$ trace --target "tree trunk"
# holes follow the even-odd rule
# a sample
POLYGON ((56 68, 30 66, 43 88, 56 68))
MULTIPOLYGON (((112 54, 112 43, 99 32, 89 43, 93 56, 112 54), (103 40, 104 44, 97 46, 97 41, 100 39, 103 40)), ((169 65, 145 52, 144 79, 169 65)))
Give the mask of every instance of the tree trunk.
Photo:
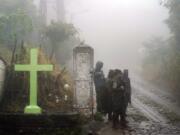
POLYGON ((12 53, 11 62, 11 66, 14 62, 15 54, 17 46, 17 38, 15 37, 14 47, 12 53))
POLYGON ((52 60, 54 55, 55 49, 53 46, 50 56, 50 60, 52 60))

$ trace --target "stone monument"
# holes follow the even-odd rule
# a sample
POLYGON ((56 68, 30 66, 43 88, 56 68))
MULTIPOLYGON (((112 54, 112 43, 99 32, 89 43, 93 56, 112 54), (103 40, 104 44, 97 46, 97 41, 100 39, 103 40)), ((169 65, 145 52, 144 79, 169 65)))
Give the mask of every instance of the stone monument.
POLYGON ((93 106, 94 108, 93 101, 93 84, 92 79, 91 72, 93 68, 94 62, 94 52, 93 48, 89 46, 82 43, 78 46, 74 48, 73 53, 73 62, 74 80, 75 87, 74 92, 75 108, 76 108, 81 111, 89 113, 92 111, 93 113, 93 106))

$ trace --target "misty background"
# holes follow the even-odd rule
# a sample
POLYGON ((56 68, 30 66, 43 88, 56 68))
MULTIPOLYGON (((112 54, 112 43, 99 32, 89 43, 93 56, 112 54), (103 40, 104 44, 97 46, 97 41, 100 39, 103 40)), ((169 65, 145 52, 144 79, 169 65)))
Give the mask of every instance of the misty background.
POLYGON ((36 47, 42 48, 49 59, 55 61, 62 68, 72 69, 72 56, 73 48, 83 42, 93 47, 95 52, 95 62, 99 60, 104 62, 104 70, 107 75, 108 70, 116 68, 121 69, 129 69, 131 74, 135 72, 144 77, 144 79, 157 83, 157 80, 164 85, 168 84, 171 87, 178 90, 180 87, 179 82, 180 78, 179 74, 180 56, 179 50, 180 36, 180 16, 179 0, 97 0, 91 0, 87 1, 81 0, 30 0, 26 1, 22 0, 13 0, 15 1, 1 0, 4 1, 0 6, 0 38, 0 48, 7 51, 0 51, 0 55, 4 57, 7 56, 8 62, 12 64, 16 60, 16 56, 19 50, 24 46, 27 48, 36 47))
MULTIPOLYGON (((155 36, 165 38, 169 36, 169 30, 167 26, 164 22, 168 17, 168 9, 167 9, 161 5, 159 0, 85 0, 68 0, 64 2, 65 10, 66 22, 73 23, 78 30, 81 40, 83 40, 89 45, 93 47, 95 51, 95 61, 100 60, 104 62, 104 69, 106 73, 111 68, 119 68, 123 69, 125 68, 132 69, 136 69, 140 68, 139 64, 141 58, 140 57, 143 50, 143 42, 148 40, 155 36)), ((54 10, 53 0, 49 1, 49 6, 54 10)), ((55 16, 53 10, 51 12, 51 17, 55 16)), ((38 0, 34 1, 38 6, 38 0)))
POLYGON ((102 60, 105 64, 104 68, 106 72, 110 68, 126 68, 131 69, 138 68, 139 64, 140 57, 143 47, 142 45, 144 41, 149 40, 152 36, 156 36, 165 37, 169 36, 169 32, 168 28, 164 22, 164 20, 168 18, 168 10, 162 6, 160 4, 158 0, 91 0, 87 1, 81 0, 72 0, 66 7, 67 13, 69 14, 68 19, 80 30, 80 34, 81 38, 85 40, 85 42, 91 46, 95 49, 95 60, 102 60))
MULTIPOLYGON (((134 112, 131 118, 134 126, 141 125, 143 133, 149 133, 145 130, 155 130, 159 133, 159 129, 165 133, 168 129, 170 134, 172 129, 177 134, 174 124, 177 122, 179 128, 180 104, 180 13, 180 0, 0 0, 0 59, 0 65, 6 65, 6 75, 4 69, 0 70, 0 86, 0 112, 10 112, 15 113, 24 112, 24 108, 27 104, 29 91, 29 74, 23 72, 18 74, 14 69, 15 64, 23 64, 30 63, 30 48, 38 48, 38 64, 47 64, 53 65, 53 72, 44 72, 38 73, 38 105, 42 107, 45 114, 56 112, 70 112, 74 111, 74 107, 86 107, 94 105, 95 101, 92 97, 98 93, 93 92, 93 73, 90 79, 88 65, 79 63, 85 61, 88 56, 77 54, 75 66, 72 61, 73 53, 73 48, 79 45, 86 44, 94 48, 94 64, 99 60, 104 62, 104 70, 106 77, 107 83, 104 84, 100 97, 110 105, 112 105, 108 98, 113 99, 114 92, 111 89, 111 77, 106 75, 110 69, 128 69, 130 73, 129 78, 125 78, 129 88, 131 81, 132 91, 132 108, 130 110, 134 112), (166 125, 164 132, 159 124, 166 125), (79 98, 83 104, 76 104, 79 98), (157 129, 155 124, 154 121, 158 124, 157 129), (104 93, 108 92, 107 96, 104 93), (139 109, 136 112, 135 108, 139 109)), ((124 80, 125 72, 124 73, 121 82, 124 80)), ((118 78, 112 76, 113 81, 118 78)))

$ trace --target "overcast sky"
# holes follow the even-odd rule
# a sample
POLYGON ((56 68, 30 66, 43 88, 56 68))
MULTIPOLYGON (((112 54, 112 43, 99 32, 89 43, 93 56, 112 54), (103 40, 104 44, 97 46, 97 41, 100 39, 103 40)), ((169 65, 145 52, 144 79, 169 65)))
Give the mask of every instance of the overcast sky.
POLYGON ((95 60, 101 60, 104 62, 106 71, 110 68, 129 68, 138 65, 137 61, 139 53, 140 48, 142 48, 142 43, 147 40, 154 36, 158 36, 167 37, 169 34, 169 30, 164 21, 168 17, 168 13, 167 9, 163 7, 159 4, 159 0, 71 0, 67 5, 66 9, 67 11, 68 20, 73 22, 80 31, 81 39, 84 39, 86 43, 92 46, 95 50, 95 60))

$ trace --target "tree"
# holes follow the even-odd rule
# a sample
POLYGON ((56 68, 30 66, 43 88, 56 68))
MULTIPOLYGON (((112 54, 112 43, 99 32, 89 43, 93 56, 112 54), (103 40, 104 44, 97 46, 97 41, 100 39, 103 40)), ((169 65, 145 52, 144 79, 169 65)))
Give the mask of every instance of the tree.
POLYGON ((16 12, 8 15, 4 15, 0 17, 0 42, 5 45, 10 49, 12 50, 12 58, 11 63, 13 63, 14 59, 15 52, 16 50, 17 44, 22 44, 24 41, 29 35, 32 30, 32 22, 30 17, 21 10, 19 10, 16 12))
POLYGON ((179 52, 180 50, 180 1, 178 0, 168 0, 165 4, 165 5, 169 10, 169 17, 166 21, 167 24, 169 28, 170 29, 172 34, 173 34, 173 38, 175 39, 174 47, 176 50, 177 48, 179 52))
POLYGON ((180 1, 178 0, 168 0, 165 4, 165 5, 169 10, 169 17, 166 21, 167 24, 169 28, 170 29, 173 36, 171 37, 171 41, 174 41, 169 43, 171 44, 172 45, 173 51, 173 58, 171 64, 171 69, 172 79, 174 83, 178 90, 179 88, 180 90, 180 83, 179 85, 180 77, 180 1))
POLYGON ((77 32, 73 25, 71 24, 70 24, 59 22, 58 23, 52 22, 51 25, 47 26, 46 31, 45 29, 45 34, 50 41, 52 50, 50 54, 50 59, 52 59, 53 58, 56 51, 56 49, 57 51, 59 47, 62 47, 64 41, 68 40, 71 36, 75 35, 77 32))
POLYGON ((180 1, 178 0, 167 0, 161 3, 165 6, 165 7, 169 9, 169 16, 166 21, 166 23, 169 28, 171 32, 171 37, 170 37, 164 42, 159 39, 157 40, 152 40, 145 45, 147 53, 147 55, 146 55, 143 63, 144 69, 146 72, 150 72, 153 77, 154 80, 161 80, 163 81, 174 89, 179 91, 180 87, 180 83, 179 85, 180 79, 180 13, 180 1), (163 44, 168 44, 166 45, 163 44))
POLYGON ((33 15, 34 17, 35 12, 36 12, 34 4, 33 5, 33 0, 0 0, 0 15, 8 15, 13 13, 17 11, 18 10, 22 10, 28 14, 28 15, 32 17, 33 15))
POLYGON ((170 56, 170 47, 167 43, 167 41, 159 37, 155 37, 150 40, 144 43, 145 52, 145 56, 143 60, 143 68, 146 73, 144 74, 152 79, 156 79, 165 78, 167 77, 166 74, 169 67, 168 68, 170 60, 169 58, 170 56))

